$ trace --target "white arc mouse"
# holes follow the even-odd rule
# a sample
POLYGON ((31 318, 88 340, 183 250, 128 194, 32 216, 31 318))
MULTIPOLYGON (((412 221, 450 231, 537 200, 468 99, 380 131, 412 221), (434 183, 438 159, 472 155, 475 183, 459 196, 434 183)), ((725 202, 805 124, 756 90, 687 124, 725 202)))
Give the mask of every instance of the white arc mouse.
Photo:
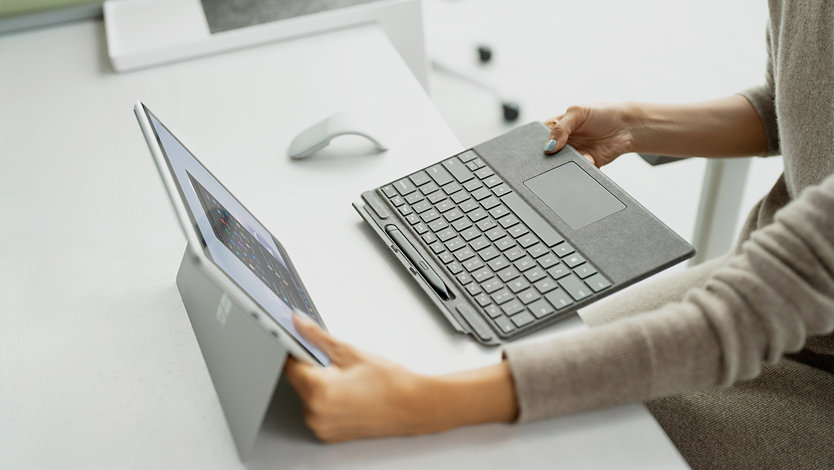
POLYGON ((300 132, 292 141, 288 149, 289 158, 298 160, 309 157, 329 145, 332 139, 344 135, 358 135, 366 138, 372 142, 381 153, 389 149, 381 137, 382 127, 374 117, 366 113, 355 111, 343 111, 335 113, 300 132))

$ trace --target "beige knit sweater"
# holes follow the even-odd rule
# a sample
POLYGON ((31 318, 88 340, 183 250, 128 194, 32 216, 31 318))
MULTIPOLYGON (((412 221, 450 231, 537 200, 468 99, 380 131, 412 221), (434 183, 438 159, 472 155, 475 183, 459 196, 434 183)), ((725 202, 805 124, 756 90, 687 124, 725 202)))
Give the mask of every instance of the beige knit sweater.
POLYGON ((680 392, 722 386, 757 377, 764 362, 775 362, 788 353, 800 351, 807 342, 816 344, 816 353, 833 354, 831 337, 809 338, 834 332, 834 1, 795 2, 771 0, 768 33, 769 60, 765 85, 742 93, 753 104, 766 130, 771 154, 782 153, 786 170, 769 194, 755 206, 744 228, 737 251, 703 286, 691 289, 681 302, 670 303, 657 310, 595 328, 576 335, 547 342, 508 346, 504 351, 511 368, 520 409, 519 420, 529 420, 670 395, 680 392))

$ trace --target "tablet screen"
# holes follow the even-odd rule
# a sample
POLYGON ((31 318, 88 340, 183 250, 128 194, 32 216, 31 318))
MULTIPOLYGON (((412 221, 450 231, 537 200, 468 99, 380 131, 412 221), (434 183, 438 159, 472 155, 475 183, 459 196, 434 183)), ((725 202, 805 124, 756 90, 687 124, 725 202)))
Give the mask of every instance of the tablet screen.
POLYGON ((321 319, 281 245, 257 220, 194 156, 155 116, 145 109, 146 114, 169 166, 191 219, 191 225, 196 227, 205 244, 204 253, 230 278, 321 363, 327 366, 330 362, 326 354, 308 342, 297 333, 292 322, 292 311, 303 314, 322 325, 321 319))

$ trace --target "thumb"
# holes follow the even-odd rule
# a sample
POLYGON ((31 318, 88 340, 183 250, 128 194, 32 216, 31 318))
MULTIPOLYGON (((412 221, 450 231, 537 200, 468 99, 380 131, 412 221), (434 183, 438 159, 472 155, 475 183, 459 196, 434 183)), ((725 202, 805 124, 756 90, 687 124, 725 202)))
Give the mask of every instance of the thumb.
POLYGON ((327 354, 334 363, 342 363, 350 351, 350 347, 335 338, 313 321, 301 315, 293 313, 293 323, 297 331, 304 337, 327 354))
POLYGON ((546 124, 550 129, 549 139, 545 146, 544 150, 546 154, 552 154, 557 152, 563 148, 567 143, 570 136, 579 125, 585 120, 587 113, 583 107, 570 107, 564 114, 546 122, 546 124))

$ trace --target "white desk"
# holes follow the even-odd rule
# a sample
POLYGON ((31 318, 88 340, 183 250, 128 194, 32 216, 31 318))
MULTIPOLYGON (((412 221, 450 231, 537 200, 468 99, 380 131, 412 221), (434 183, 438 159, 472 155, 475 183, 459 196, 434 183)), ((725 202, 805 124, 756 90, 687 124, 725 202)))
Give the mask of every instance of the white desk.
MULTIPOLYGON (((363 191, 459 150, 460 145, 385 37, 373 27, 348 30, 122 75, 113 74, 107 61, 102 23, 93 21, 0 38, 0 169, 0 207, 5 221, 0 237, 0 468, 242 468, 173 281, 184 244, 130 107, 141 97, 285 244, 331 330, 340 337, 422 372, 450 372, 498 361, 500 353, 454 333, 392 257, 362 223, 349 204, 363 191), (291 163, 284 155, 288 143, 296 131, 331 111, 363 104, 391 116, 391 150, 383 156, 372 154, 365 142, 345 140, 312 161, 291 163), (353 157, 336 156, 336 151, 357 153, 353 157)), ((411 439, 388 439, 327 446, 314 441, 292 406, 272 413, 247 465, 251 468, 505 468, 600 467, 678 468, 686 465, 643 406, 634 405, 521 426, 489 425, 411 439)), ((577 319, 560 329, 579 327, 577 319)))

